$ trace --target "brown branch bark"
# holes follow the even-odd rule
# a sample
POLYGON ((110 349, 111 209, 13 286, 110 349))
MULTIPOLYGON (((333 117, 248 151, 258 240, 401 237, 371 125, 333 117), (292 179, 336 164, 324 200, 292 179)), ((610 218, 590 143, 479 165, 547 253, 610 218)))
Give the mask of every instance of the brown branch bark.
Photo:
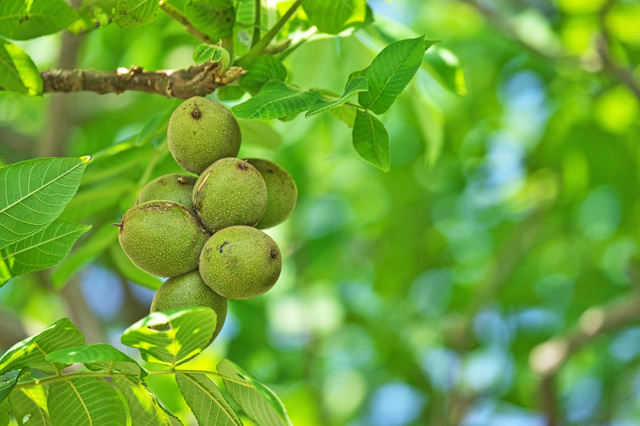
POLYGON ((114 93, 118 94, 128 91, 137 91, 158 94, 171 98, 187 99, 194 96, 204 96, 236 80, 247 71, 233 66, 223 74, 219 74, 220 67, 212 69, 209 63, 178 70, 154 71, 145 71, 140 67, 134 66, 128 69, 123 68, 110 72, 105 72, 90 70, 59 69, 42 71, 43 93, 64 93, 86 91, 102 94, 114 93))

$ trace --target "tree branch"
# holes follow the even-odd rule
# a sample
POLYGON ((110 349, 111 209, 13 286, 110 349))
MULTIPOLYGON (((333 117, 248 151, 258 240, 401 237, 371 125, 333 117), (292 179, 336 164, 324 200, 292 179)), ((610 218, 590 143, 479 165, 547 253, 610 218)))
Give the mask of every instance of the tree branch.
POLYGON ((177 8, 167 2, 163 0, 159 4, 159 8, 168 15, 168 16, 184 26, 187 32, 193 35, 201 41, 205 43, 212 43, 212 41, 207 35, 193 27, 193 26, 185 15, 177 8))
POLYGON ((584 312, 580 318, 578 327, 563 336, 548 341, 535 347, 531 352, 529 363, 532 370, 541 376, 540 393, 542 406, 547 415, 548 426, 554 426, 560 424, 558 402, 555 387, 556 374, 570 357, 584 347, 593 342, 602 335, 615 331, 630 325, 640 320, 640 292, 606 307, 597 307, 591 308, 584 312))
POLYGON ((288 21, 302 4, 306 0, 297 0, 285 13, 268 33, 253 46, 249 52, 236 61, 237 65, 243 68, 247 68, 256 58, 262 54, 269 44, 276 36, 282 28, 288 21))
MULTIPOLYGON (((516 28, 507 18, 501 15, 498 11, 487 6, 475 0, 457 0, 460 2, 469 5, 475 9, 489 22, 497 29, 510 38, 518 43, 531 52, 541 57, 555 62, 560 61, 569 62, 580 67, 580 59, 573 57, 553 54, 532 45, 521 37, 516 28)), ((621 67, 613 62, 609 54, 609 50, 606 41, 601 38, 597 43, 597 51, 605 71, 630 89, 640 103, 640 83, 634 76, 631 70, 621 67)), ((600 14, 601 30, 605 39, 609 36, 604 24, 604 20, 614 1, 608 0, 602 8, 600 14)), ((589 72, 594 72, 593 68, 583 66, 582 68, 589 72)))
POLYGON ((168 97, 187 99, 194 96, 204 96, 236 80, 247 71, 233 66, 220 75, 221 66, 211 70, 210 63, 205 63, 200 65, 178 70, 152 71, 145 71, 140 67, 134 66, 128 69, 123 68, 110 72, 104 72, 92 70, 66 70, 62 69, 41 71, 41 76, 43 80, 43 93, 88 91, 100 94, 114 93, 118 94, 128 91, 137 91, 158 94, 168 97))

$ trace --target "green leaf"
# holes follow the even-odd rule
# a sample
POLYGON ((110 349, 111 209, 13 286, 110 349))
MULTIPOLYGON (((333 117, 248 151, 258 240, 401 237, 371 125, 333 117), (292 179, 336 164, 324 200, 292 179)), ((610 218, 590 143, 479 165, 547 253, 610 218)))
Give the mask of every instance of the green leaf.
POLYGON ((58 288, 63 287, 79 270, 104 251, 112 244, 116 242, 118 235, 117 228, 114 228, 111 223, 106 223, 99 228, 77 249, 61 263, 55 268, 51 275, 51 282, 58 288))
POLYGON ((17 46, 5 40, 0 38, 0 86, 4 89, 34 96, 42 94, 42 79, 36 66, 28 54, 17 46))
POLYGON ((359 94, 359 104, 379 115, 386 112, 398 96, 414 77, 422 62, 425 51, 430 44, 425 42, 424 36, 413 39, 404 40, 390 44, 377 55, 367 70, 366 75, 370 90, 359 94))
POLYGON ((78 378, 52 383, 49 388, 47 403, 53 425, 96 426, 124 426, 126 422, 126 416, 123 404, 112 386, 102 378, 94 377, 78 378))
POLYGON ((421 89, 415 84, 413 84, 414 89, 411 98, 411 105, 417 126, 426 145, 426 151, 425 155, 427 168, 435 165, 442 151, 444 140, 444 118, 443 114, 421 89))
POLYGON ((147 121, 140 132, 137 136, 137 140, 135 146, 140 147, 150 142, 155 138, 162 135, 166 135, 170 118, 172 114, 180 103, 181 100, 176 99, 171 103, 169 107, 162 112, 156 115, 147 121))
POLYGON ((361 92, 368 90, 368 85, 366 77, 357 77, 349 81, 341 98, 331 101, 318 100, 307 112, 306 115, 307 118, 311 116, 331 110, 335 108, 338 108, 345 104, 350 98, 361 92))
POLYGON ((109 251, 112 260, 117 270, 127 279, 135 283, 154 290, 159 289, 163 282, 160 278, 151 275, 141 270, 136 266, 133 263, 124 252, 119 244, 112 244, 109 251))
POLYGON ((230 56, 227 50, 220 46, 209 44, 204 43, 197 46, 192 56, 194 63, 199 64, 209 61, 214 62, 221 62, 223 67, 222 72, 226 71, 230 64, 230 56))
POLYGON ((281 135, 272 127, 261 121, 252 121, 239 119, 238 121, 242 135, 242 143, 252 145, 263 146, 272 149, 274 149, 282 144, 283 140, 281 135))
POLYGON ((330 110, 329 112, 337 118, 346 123, 349 127, 353 127, 355 122, 357 108, 353 106, 349 105, 342 105, 341 107, 330 110))
POLYGON ((239 366, 226 359, 219 363, 217 368, 218 372, 224 376, 223 380, 230 396, 248 416, 262 426, 291 426, 291 422, 286 412, 286 410, 282 402, 273 391, 251 376, 239 366))
POLYGON ((62 364, 57 364, 46 361, 45 357, 50 353, 65 348, 84 344, 84 336, 67 317, 59 320, 49 327, 38 334, 30 337, 18 343, 8 350, 0 359, 0 375, 8 371, 21 369, 28 367, 39 370, 47 374, 52 374, 68 365, 62 364))
POLYGON ((240 77, 239 81, 239 85, 251 94, 252 96, 258 93, 267 81, 285 81, 287 77, 287 71, 283 64, 276 57, 269 55, 263 55, 254 60, 247 70, 247 74, 240 77))
POLYGON ((67 204, 76 193, 84 170, 91 157, 80 158, 49 158, 29 160, 0 168, 0 188, 3 188, 4 196, 0 196, 0 249, 19 241, 48 227, 61 213, 67 204))
POLYGON ((216 325, 216 314, 211 308, 190 308, 179 308, 153 313, 132 325, 125 331, 121 338, 123 344, 140 349, 143 359, 150 362, 159 362, 174 367, 183 363, 196 356, 209 344, 216 325), (169 325, 169 330, 159 331, 148 327, 161 326, 169 325))
POLYGON ((84 364, 87 368, 93 371, 105 370, 118 371, 128 375, 144 377, 147 374, 145 370, 140 367, 137 362, 122 352, 110 345, 106 344, 91 344, 66 348, 50 353, 45 359, 52 362, 68 364, 80 363, 84 364))
POLYGON ((158 1, 150 0, 116 0, 115 6, 114 17, 113 21, 121 28, 133 28, 147 25, 155 21, 158 5, 158 1))
POLYGON ((182 422, 164 410, 154 395, 149 392, 143 383, 137 383, 132 379, 125 377, 114 377, 113 381, 121 390, 127 400, 132 421, 132 426, 182 426, 182 422))
POLYGON ((190 374, 185 373, 176 375, 176 380, 181 393, 195 416, 200 426, 226 426, 228 425, 241 426, 242 423, 233 409, 225 399, 216 385, 203 374, 190 374))
POLYGON ((366 18, 366 0, 307 0, 302 6, 310 22, 317 27, 320 32, 331 34, 337 34, 351 27, 360 25, 364 23, 366 18))
POLYGON ((79 18, 77 12, 70 8, 64 0, 2 0, 0 3, 0 35, 17 40, 25 40, 57 32, 65 28, 79 18))
POLYGON ((80 221, 109 209, 118 205, 121 199, 132 191, 137 188, 137 185, 130 181, 122 179, 113 179, 88 188, 81 187, 75 196, 67 205, 59 218, 69 221, 80 221))
POLYGON ((0 426, 8 426, 10 422, 11 418, 11 409, 9 399, 8 399, 0 403, 0 426))
POLYGON ((15 371, 10 372, 0 377, 0 403, 2 403, 10 394, 21 377, 29 373, 30 369, 27 367, 19 372, 15 371))
POLYGON ((218 9, 220 1, 212 0, 190 0, 185 7, 185 14, 192 26, 208 35, 212 40, 216 42, 221 39, 232 35, 235 22, 235 8, 232 7, 224 9, 218 9))
POLYGON ((353 142, 355 148, 357 152, 362 158, 384 171, 390 171, 389 142, 389 136, 383 124, 373 116, 365 112, 358 110, 352 132, 353 142))
POLYGON ((318 92, 302 91, 291 87, 286 84, 279 81, 270 81, 265 84, 257 95, 245 102, 230 108, 237 118, 252 120, 264 120, 275 119, 294 115, 309 109, 322 95, 318 92))
POLYGON ((425 54, 424 59, 421 66, 444 87, 457 95, 464 96, 468 93, 464 72, 457 56, 447 49, 439 47, 435 47, 425 54))
POLYGON ((23 274, 48 268, 57 264, 67 257, 73 246, 79 237, 90 229, 91 225, 82 225, 57 219, 45 229, 32 235, 25 239, 10 245, 0 250, 0 287, 11 278, 23 274))
POLYGON ((227 85, 220 88, 216 91, 219 99, 223 101, 233 101, 241 99, 244 95, 246 93, 245 90, 235 85, 227 85))
POLYGON ((19 425, 34 426, 51 426, 52 424, 46 404, 46 394, 43 386, 33 387, 34 388, 19 389, 12 393, 9 398, 12 412, 14 417, 19 425))

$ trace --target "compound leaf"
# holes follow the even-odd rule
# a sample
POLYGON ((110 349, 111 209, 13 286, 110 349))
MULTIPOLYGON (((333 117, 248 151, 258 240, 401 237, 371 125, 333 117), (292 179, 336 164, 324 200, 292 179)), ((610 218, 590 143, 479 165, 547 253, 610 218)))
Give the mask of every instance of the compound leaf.
POLYGON ((126 422, 126 416, 123 404, 112 386, 102 378, 96 377, 83 377, 52 383, 49 388, 47 404, 52 422, 54 426, 72 425, 77 426, 124 426, 126 422))
POLYGON ((176 380, 181 393, 195 416, 200 426, 241 426, 242 423, 235 412, 229 404, 224 398, 217 386, 203 374, 191 374, 183 373, 176 375, 176 380))
POLYGON ((263 55, 254 60, 247 70, 247 74, 240 77, 239 81, 239 85, 251 94, 252 96, 258 93, 265 83, 272 80, 284 82, 287 77, 287 71, 283 64, 278 59, 271 55, 263 55))
POLYGON ((436 42, 426 42, 424 36, 413 39, 403 40, 390 44, 378 54, 366 71, 366 77, 368 81, 368 91, 359 93, 359 101, 360 105, 379 115, 386 112, 398 96, 414 77, 422 62, 426 49, 436 42))
POLYGON ((0 35, 17 40, 25 40, 57 32, 65 28, 78 19, 78 15, 76 11, 69 7, 65 1, 61 0, 4 0, 0 2, 0 35))
POLYGON ((352 135, 354 147, 359 155, 364 159, 384 171, 390 170, 389 141, 389 136, 383 124, 373 116, 366 112, 358 110, 353 128, 352 135))
POLYGON ((45 373, 52 374, 68 365, 60 364, 46 361, 45 357, 50 353, 60 349, 84 344, 84 336, 68 318, 64 318, 59 320, 49 327, 38 334, 30 337, 18 343, 9 349, 0 359, 0 375, 8 371, 21 369, 27 367, 40 370, 45 373))
POLYGON ((321 93, 317 92, 302 91, 291 87, 284 83, 279 81, 270 81, 265 84, 257 95, 245 102, 231 108, 237 118, 252 120, 267 120, 293 116, 310 108, 316 100, 322 97, 321 93))
POLYGON ((130 378, 126 377, 114 377, 114 383, 119 387, 128 403, 132 421, 132 426, 182 426, 182 422, 164 410, 154 395, 149 392, 143 383, 138 383, 130 378))
POLYGON ((121 342, 125 345, 138 348, 146 361, 167 364, 174 367, 183 363, 199 354, 209 343, 215 329, 217 319, 216 314, 212 309, 201 307, 191 307, 187 308, 179 308, 153 313, 132 325, 125 331, 121 338, 121 342), (158 331, 149 327, 165 328, 169 326, 167 330, 158 331))
POLYGON ((0 87, 8 90, 31 95, 40 95, 42 92, 42 79, 36 66, 28 54, 17 46, 5 40, 0 38, 0 87))
POLYGON ((33 388, 19 389, 11 393, 9 399, 12 412, 14 417, 19 425, 36 426, 51 426, 52 424, 46 404, 46 394, 43 386, 38 386, 33 388))
POLYGON ((350 98, 361 92, 368 90, 368 85, 366 77, 356 77, 348 81, 344 94, 341 98, 331 101, 318 100, 307 112, 305 116, 308 117, 331 110, 335 108, 338 108, 345 104, 350 98))
POLYGON ((287 414, 283 403, 273 391, 251 376, 239 366, 232 362, 225 359, 219 363, 217 368, 218 372, 224 376, 223 380, 230 396, 247 415, 261 426, 291 426, 291 422, 287 414))
POLYGON ((211 0, 190 0, 185 7, 185 14, 192 25, 197 29, 205 33, 215 42, 225 37, 232 35, 236 16, 234 7, 230 7, 223 9, 219 9, 221 1, 211 0))
POLYGON ((151 23, 155 21, 158 7, 158 1, 150 0, 116 0, 114 16, 114 21, 120 28, 133 28, 143 26, 151 23))
POLYGON ((367 10, 366 0, 308 0, 303 4, 303 8, 310 22, 317 27, 320 32, 331 34, 337 34, 345 30, 350 27, 357 26, 365 23, 367 10))
POLYGON ((58 217, 75 194, 78 188, 84 170, 91 157, 79 158, 46 158, 29 160, 0 168, 0 186, 5 196, 0 198, 0 249, 19 241, 46 228, 58 217))
POLYGON ((91 225, 82 225, 57 219, 45 229, 34 234, 25 239, 10 245, 0 250, 0 287, 12 277, 34 271, 45 269, 55 265, 64 259, 69 253, 78 238, 90 229, 91 225))
POLYGON ((91 344, 66 348, 53 352, 46 356, 45 360, 54 362, 67 364, 82 363, 89 369, 93 371, 105 370, 118 371, 128 375, 144 377, 147 373, 137 362, 111 345, 105 344, 91 344))

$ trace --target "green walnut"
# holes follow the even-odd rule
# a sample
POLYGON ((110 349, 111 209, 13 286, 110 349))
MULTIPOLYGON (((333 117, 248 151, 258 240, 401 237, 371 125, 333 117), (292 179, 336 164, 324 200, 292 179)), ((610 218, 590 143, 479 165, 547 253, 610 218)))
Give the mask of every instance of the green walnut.
POLYGON ((137 198, 136 205, 149 201, 164 200, 172 201, 182 205, 193 211, 192 195, 194 185, 197 179, 195 176, 176 174, 168 174, 155 179, 142 188, 137 198))
MULTIPOLYGON (((217 337, 224 324, 227 312, 227 299, 219 295, 209 288, 204 282, 197 271, 194 271, 175 277, 167 279, 158 290, 155 295, 151 305, 151 313, 177 308, 188 307, 208 307, 214 310, 217 316, 217 320, 216 327, 211 340, 212 341, 217 337)), ((167 325, 162 329, 168 329, 167 325)))
POLYGON ((247 161, 257 169, 265 180, 267 191, 267 206, 264 214, 261 220, 255 226, 260 229, 266 229, 277 225, 283 222, 289 217, 295 206, 297 201, 297 188, 295 182, 291 176, 284 168, 273 162, 265 159, 249 158, 247 161))
POLYGON ((254 226, 262 219, 267 205, 267 190, 265 182, 259 171, 245 160, 234 158, 224 158, 209 166, 199 177, 194 187, 193 198, 193 203, 195 210, 204 226, 210 231, 214 232, 230 226, 243 225, 254 226))
POLYGON ((246 299, 258 296, 263 294, 273 287, 281 273, 282 261, 280 250, 274 240, 263 232, 252 227, 244 226, 234 226, 220 230, 208 240, 201 254, 199 268, 200 274, 205 283, 215 292, 227 298, 234 299, 246 299))
POLYGON ((118 237, 122 248, 129 258, 137 267, 150 274, 163 277, 174 277, 197 269, 199 257, 202 249, 208 238, 208 233, 202 228, 194 214, 182 205, 167 201, 150 201, 136 206, 130 209, 124 214, 121 223, 115 225, 120 227, 118 237))
POLYGON ((215 102, 202 97, 193 97, 182 104, 174 111, 169 121, 167 137, 169 150, 179 165, 185 169, 196 174, 200 174, 210 165, 221 158, 237 156, 241 142, 241 133, 238 123, 230 110, 215 102))

